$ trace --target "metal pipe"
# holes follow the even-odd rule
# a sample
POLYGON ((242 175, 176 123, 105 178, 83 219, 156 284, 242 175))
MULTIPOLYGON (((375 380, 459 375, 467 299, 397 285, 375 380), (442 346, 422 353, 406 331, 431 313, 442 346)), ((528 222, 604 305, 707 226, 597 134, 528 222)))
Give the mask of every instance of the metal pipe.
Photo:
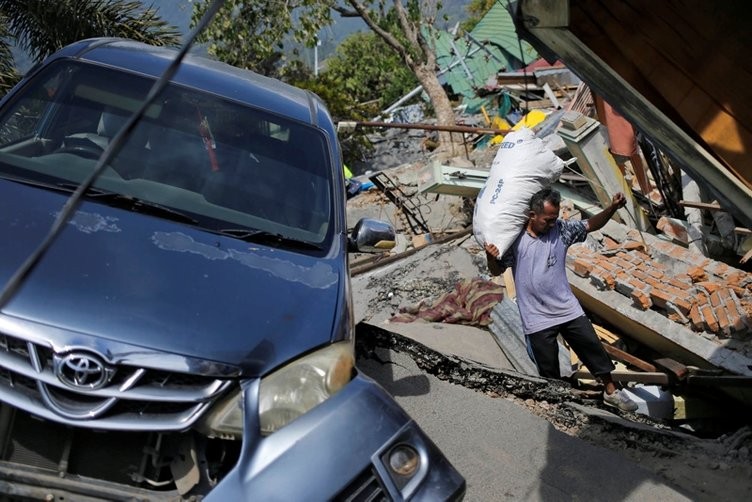
POLYGON ((408 129, 434 130, 439 131, 456 132, 482 134, 500 134, 504 135, 510 132, 510 129, 479 128, 467 126, 448 126, 429 124, 395 123, 372 121, 346 121, 339 124, 353 126, 395 128, 408 129))

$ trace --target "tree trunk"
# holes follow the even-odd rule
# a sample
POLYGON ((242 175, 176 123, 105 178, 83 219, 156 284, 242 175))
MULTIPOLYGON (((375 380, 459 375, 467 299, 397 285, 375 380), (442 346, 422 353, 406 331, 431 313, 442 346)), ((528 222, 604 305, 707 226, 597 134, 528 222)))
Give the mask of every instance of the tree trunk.
MULTIPOLYGON (((413 70, 424 90, 428 95, 435 112, 438 125, 451 126, 456 125, 454 112, 450 101, 444 89, 440 83, 435 71, 424 64, 419 64, 413 70)), ((454 154, 460 154, 463 141, 462 133, 439 132, 439 137, 442 148, 449 150, 454 154)))

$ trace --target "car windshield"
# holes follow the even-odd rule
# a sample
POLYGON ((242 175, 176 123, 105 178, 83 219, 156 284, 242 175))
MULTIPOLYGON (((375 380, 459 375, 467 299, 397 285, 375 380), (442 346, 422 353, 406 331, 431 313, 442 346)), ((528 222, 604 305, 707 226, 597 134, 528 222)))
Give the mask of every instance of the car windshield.
MULTIPOLYGON (((121 149, 94 184, 94 188, 162 206, 185 214, 198 225, 213 231, 247 229, 322 246, 331 236, 332 188, 332 170, 325 135, 314 127, 213 95, 171 84, 147 111, 121 149)), ((62 60, 50 66, 9 105, 0 119, 0 176, 52 186, 79 184, 92 172, 102 152, 146 96, 154 80, 94 65, 62 60)))

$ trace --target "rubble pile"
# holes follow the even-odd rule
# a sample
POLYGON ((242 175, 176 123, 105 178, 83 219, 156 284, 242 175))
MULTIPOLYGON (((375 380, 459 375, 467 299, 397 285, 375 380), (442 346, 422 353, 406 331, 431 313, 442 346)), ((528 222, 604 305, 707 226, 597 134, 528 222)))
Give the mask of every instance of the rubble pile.
POLYGON ((711 334, 716 339, 727 339, 733 335, 742 340, 750 333, 752 305, 752 276, 726 264, 692 252, 668 242, 657 242, 653 244, 654 252, 659 252, 671 258, 670 265, 657 261, 644 252, 642 242, 630 240, 620 244, 606 236, 602 240, 602 248, 599 252, 584 245, 572 246, 569 251, 573 272, 582 277, 588 277, 599 290, 614 290, 632 299, 636 307, 642 310, 653 309, 664 314, 673 321, 689 327, 696 332, 711 334))

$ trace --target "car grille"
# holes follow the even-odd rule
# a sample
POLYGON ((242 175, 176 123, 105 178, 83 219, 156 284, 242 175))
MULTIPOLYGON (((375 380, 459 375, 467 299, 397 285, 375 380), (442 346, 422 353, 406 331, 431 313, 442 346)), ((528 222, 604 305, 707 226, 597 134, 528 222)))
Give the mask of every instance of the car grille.
POLYGON ((333 499, 337 502, 385 502, 391 500, 387 493, 384 489, 374 467, 368 467, 358 476, 344 489, 333 499))
POLYGON ((71 425, 84 425, 88 427, 112 430, 147 431, 174 431, 186 429, 196 421, 211 403, 231 385, 231 380, 125 365, 107 365, 108 377, 99 387, 89 389, 84 381, 64 382, 55 370, 53 349, 43 345, 5 334, 0 334, 0 400, 40 417, 71 425))

